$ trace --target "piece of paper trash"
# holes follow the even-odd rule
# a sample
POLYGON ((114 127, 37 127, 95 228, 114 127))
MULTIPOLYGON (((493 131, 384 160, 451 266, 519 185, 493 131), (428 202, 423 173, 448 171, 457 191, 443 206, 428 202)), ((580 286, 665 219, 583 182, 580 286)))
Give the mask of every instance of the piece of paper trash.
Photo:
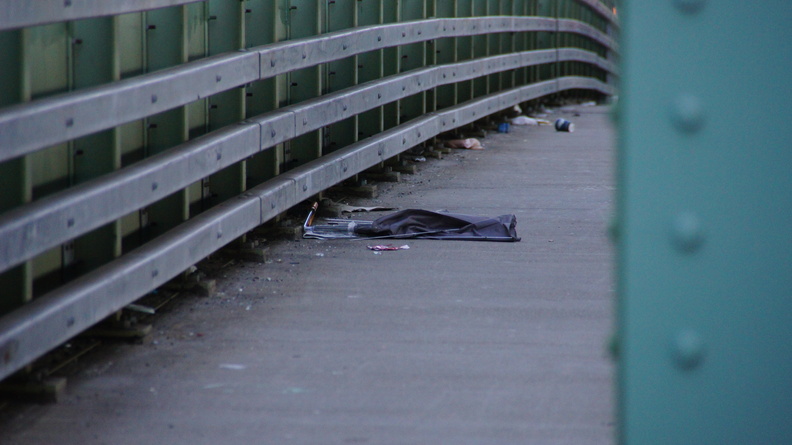
POLYGON ((456 148, 476 150, 480 150, 484 149, 484 148, 478 139, 472 138, 466 138, 468 139, 463 139, 449 140, 445 142, 445 146, 449 148, 456 148))
POLYGON ((370 207, 354 206, 339 204, 335 207, 338 207, 342 213, 370 212, 375 211, 382 211, 397 210, 393 207, 375 206, 370 207))
POLYGON ((536 119, 525 116, 517 116, 517 117, 510 119, 511 124, 514 125, 529 125, 534 126, 538 125, 538 121, 536 119))
POLYGON ((223 369, 238 370, 242 370, 246 369, 246 365, 240 364, 221 364, 220 363, 219 368, 223 369))
POLYGON ((531 126, 544 125, 549 125, 552 123, 547 120, 524 116, 517 116, 509 121, 514 125, 527 125, 531 126))
POLYGON ((366 247, 370 250, 377 251, 386 251, 405 250, 409 249, 409 245, 395 246, 391 244, 387 244, 389 245, 376 245, 372 246, 370 245, 366 247))

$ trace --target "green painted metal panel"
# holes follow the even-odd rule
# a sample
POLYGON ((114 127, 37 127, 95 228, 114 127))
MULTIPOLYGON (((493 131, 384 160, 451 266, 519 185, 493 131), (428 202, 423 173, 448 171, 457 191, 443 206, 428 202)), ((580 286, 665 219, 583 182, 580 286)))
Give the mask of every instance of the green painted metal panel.
POLYGON ((79 37, 70 40, 66 23, 47 25, 24 29, 22 33, 23 57, 22 65, 23 75, 22 93, 26 101, 66 91, 70 88, 68 70, 70 45, 78 46, 82 43, 79 37))
MULTIPOLYGON (((17 67, 13 69, 0 69, 0 106, 6 106, 18 103, 23 100, 22 87, 22 53, 23 31, 6 31, 0 33, 0 67, 17 67)), ((28 158, 21 158, 0 164, 0 213, 23 204, 31 199, 31 191, 28 158)), ((32 297, 31 263, 28 262, 0 274, 0 287, 4 292, 0 299, 0 315, 6 313, 22 304, 32 297)))
MULTIPOLYGON (((417 44, 404 45, 399 47, 399 72, 406 72, 426 65, 426 42, 416 43, 417 44)), ((402 123, 422 115, 426 112, 426 93, 423 92, 399 101, 398 122, 402 123)), ((426 0, 399 0, 399 22, 405 21, 418 20, 426 18, 426 0)))
MULTIPOLYGON (((113 18, 98 18, 77 21, 70 24, 73 44, 72 49, 72 88, 78 89, 112 82, 120 77, 117 60, 115 23, 113 18)), ((121 158, 116 130, 108 130, 80 138, 72 142, 72 183, 77 184, 99 177, 120 167, 121 158)), ((67 257, 63 257, 63 267, 70 270, 69 277, 80 275, 98 267, 121 254, 121 230, 119 222, 114 222, 93 231, 74 240, 74 261, 67 257)), ((33 290, 36 294, 47 291, 53 285, 54 278, 47 277, 33 290)))
MULTIPOLYGON (((187 62, 188 45, 186 11, 184 7, 179 6, 150 11, 146 13, 145 26, 146 69, 150 72, 160 70, 187 62)), ((146 127, 146 155, 150 156, 163 152, 187 140, 189 136, 188 107, 180 107, 148 117, 146 127)), ((138 219, 142 224, 140 228, 143 232, 137 239, 144 242, 163 233, 189 218, 189 206, 190 200, 189 189, 185 189, 142 210, 138 219)), ((135 247, 137 244, 132 237, 125 245, 125 250, 135 247)), ((137 36, 133 33, 126 38, 133 39, 137 36)))
POLYGON ((146 50, 144 33, 146 33, 144 13, 131 13, 116 17, 116 39, 120 56, 118 61, 120 74, 120 78, 127 78, 145 73, 146 63, 146 50))
MULTIPOLYGON (((276 28, 279 17, 276 0, 248 0, 245 11, 245 28, 246 34, 245 43, 247 48, 268 44, 278 41, 276 28)), ((250 117, 273 110, 278 107, 276 84, 275 78, 270 78, 247 86, 246 116, 250 117)))
MULTIPOLYGON (((502 35, 498 34, 486 34, 487 48, 487 55, 492 56, 497 55, 502 53, 502 35)), ((501 73, 488 75, 487 78, 488 92, 493 92, 501 89, 501 73)), ((494 16, 501 15, 501 0, 487 0, 487 15, 494 16)))
MULTIPOLYGON (((119 77, 123 79, 136 76, 144 73, 146 68, 145 17, 145 13, 131 13, 116 17, 116 40, 118 48, 119 77)), ((145 120, 140 120, 123 125, 118 128, 121 157, 121 165, 126 166, 143 158, 146 141, 145 126, 145 120)), ((123 231, 126 235, 132 230, 129 225, 125 223, 123 231)))
MULTIPOLYGON (((436 39, 430 49, 435 51, 435 64, 441 64, 452 63, 458 61, 458 39, 452 38, 436 39)), ((457 102, 458 87, 456 83, 439 87, 436 90, 436 108, 440 109, 455 105, 457 102)), ((456 17, 457 13, 457 2, 445 2, 441 0, 436 3, 436 17, 451 18, 456 17)))
MULTIPOLYGON (((457 51, 457 61, 467 60, 474 57, 473 48, 473 37, 461 37, 456 39, 457 51)), ((474 93, 474 81, 471 80, 457 83, 457 96, 458 102, 463 102, 472 98, 474 93)), ((473 17, 473 0, 461 0, 457 2, 457 9, 456 11, 457 17, 473 17)))
MULTIPOLYGON (((353 56, 327 64, 325 75, 325 92, 332 92, 353 86, 357 83, 357 57, 353 56)), ((336 0, 327 3, 326 30, 330 32, 353 28, 356 24, 355 16, 357 0, 336 0)), ((357 117, 352 117, 326 128, 323 144, 323 153, 328 153, 357 141, 357 117)))
MULTIPOLYGON (((547 32, 538 32, 536 35, 536 45, 535 49, 545 49, 554 48, 556 43, 555 33, 547 32)), ((547 80, 555 76, 555 69, 554 64, 545 64, 535 68, 533 82, 547 80)), ((556 12, 555 3, 544 1, 538 1, 535 10, 537 16, 556 17, 556 12)))
MULTIPOLYGON (((358 82, 361 83, 381 78, 384 74, 384 50, 377 50, 359 55, 356 62, 358 82)), ((384 107, 379 107, 373 110, 363 113, 357 116, 358 139, 365 139, 384 130, 384 107)), ((358 26, 376 25, 382 23, 383 17, 383 9, 382 0, 368 0, 357 2, 356 21, 358 26)))
MULTIPOLYGON (((472 58, 476 58, 487 57, 489 50, 489 41, 487 35, 483 34, 472 37, 473 43, 472 58)), ((473 97, 479 97, 487 94, 489 90, 489 76, 482 76, 473 80, 473 97)), ((474 0, 472 6, 472 16, 477 17, 488 15, 488 6, 489 0, 474 0)))
MULTIPOLYGON (((324 32, 325 18, 327 5, 325 0, 289 0, 288 21, 288 37, 292 39, 317 35, 324 32)), ((318 66, 295 71, 289 74, 290 89, 288 99, 291 104, 300 102, 322 95, 324 66, 318 66)), ((318 130, 290 141, 286 145, 285 168, 290 169, 320 157, 322 153, 323 131, 318 130)))
MULTIPOLYGON (((501 33, 499 36, 500 39, 499 52, 501 54, 511 53, 515 51, 517 38, 516 33, 501 33)), ((504 89, 513 87, 515 84, 515 70, 504 72, 499 74, 500 87, 504 89)), ((517 5, 514 0, 501 0, 500 5, 500 15, 515 15, 517 5)))
MULTIPOLYGON (((245 11, 245 24, 246 36, 245 43, 248 48, 273 43, 279 40, 279 27, 283 35, 286 31, 281 22, 278 7, 278 0, 248 0, 245 11)), ((279 105, 279 95, 284 93, 278 87, 278 78, 269 78, 262 81, 252 83, 246 87, 246 117, 252 117, 276 109, 279 105)), ((279 171, 279 158, 278 153, 283 151, 283 144, 253 156, 247 162, 247 182, 249 187, 259 184, 277 175, 279 171)))
POLYGON ((620 444, 792 444, 792 262, 792 153, 790 117, 792 60, 792 8, 787 0, 754 1, 692 1, 629 2, 621 10, 625 38, 619 121, 621 127, 618 186, 618 392, 620 444))
MULTIPOLYGON (((207 39, 208 55, 214 55, 239 50, 245 47, 245 22, 244 17, 245 3, 240 1, 209 1, 208 6, 208 35, 207 39)), ((209 102, 208 129, 212 131, 243 120, 246 116, 245 103, 246 95, 245 88, 237 88, 211 96, 209 102)), ((204 208, 212 206, 225 200, 238 195, 246 189, 246 163, 242 161, 223 170, 211 176, 208 181, 209 195, 204 197, 204 208)))
MULTIPOLYGON (((185 48, 187 53, 187 60, 192 61, 206 57, 208 50, 208 5, 204 3, 195 3, 185 6, 184 15, 184 30, 186 34, 185 48)), ((205 133, 208 128, 208 99, 201 99, 186 105, 188 139, 193 139, 205 133)), ((204 193, 204 181, 200 181, 191 185, 188 190, 190 201, 190 211, 191 215, 200 211, 203 207, 204 193)))
POLYGON ((208 34, 208 3, 196 3, 185 6, 185 30, 187 34, 187 40, 186 44, 188 56, 190 61, 202 58, 206 56, 208 51, 208 39, 206 38, 208 34))
POLYGON ((0 32, 0 62, 4 68, 0 72, 0 106, 6 106, 18 103, 22 100, 21 93, 21 77, 22 73, 21 69, 22 51, 22 31, 14 30, 16 31, 6 31, 0 32))
MULTIPOLYGON (((382 75, 389 76, 399 73, 400 63, 400 49, 397 47, 384 49, 383 52, 382 75)), ((382 23, 393 23, 399 21, 399 5, 397 1, 387 0, 381 0, 382 6, 382 23)), ((384 129, 388 129, 398 125, 399 119, 399 106, 397 101, 383 106, 383 119, 384 129)))
MULTIPOLYGON (((526 51, 530 48, 529 44, 530 33, 526 33, 516 33, 514 36, 514 51, 526 51)), ((529 10, 530 0, 514 0, 513 11, 513 15, 522 16, 530 15, 529 10)), ((523 85, 529 83, 529 72, 528 68, 518 68, 514 74, 514 85, 523 85)))

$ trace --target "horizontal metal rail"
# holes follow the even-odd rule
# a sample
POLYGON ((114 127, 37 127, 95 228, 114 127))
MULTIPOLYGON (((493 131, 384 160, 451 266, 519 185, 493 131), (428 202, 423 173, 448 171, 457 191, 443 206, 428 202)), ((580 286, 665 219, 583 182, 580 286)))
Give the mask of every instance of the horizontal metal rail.
POLYGON ((193 218, 129 253, 23 306, 0 319, 0 379, 11 374, 58 345, 162 284, 231 241, 299 203, 343 180, 363 171, 445 131, 473 122, 495 112, 517 104, 569 89, 590 89, 609 95, 614 93, 613 87, 595 79, 582 77, 563 77, 487 95, 416 119, 305 164, 260 185, 193 218))
MULTIPOLYGON (((117 15, 200 2, 206 0, 130 0, 118 1, 96 0, 41 0, 31 1, 9 0, 0 0, 0 31, 37 25, 90 18, 117 15)), ((618 24, 616 17, 610 9, 598 0, 578 0, 576 1, 589 7, 602 17, 614 24, 618 24)))
POLYGON ((578 34, 589 38, 592 40, 597 42, 612 51, 618 52, 618 44, 613 37, 608 35, 588 24, 577 20, 569 19, 558 19, 557 22, 558 26, 557 31, 578 34))
POLYGON ((589 7, 602 17, 609 21, 612 24, 618 26, 619 24, 618 19, 614 11, 605 5, 599 0, 576 0, 577 2, 588 6, 589 7))
POLYGON ((258 116, 180 145, 172 149, 91 181, 73 187, 0 215, 0 273, 45 251, 161 199, 197 181, 261 151, 285 141, 391 102, 437 87, 518 68, 562 61, 585 61, 610 72, 616 70, 613 64, 593 53, 575 48, 562 48, 519 52, 424 68, 358 85, 344 90, 258 116))
POLYGON ((144 11, 199 2, 205 0, 118 0, 114 1, 104 0, 37 0, 31 1, 9 0, 0 0, 0 31, 30 26, 81 19, 118 15, 127 13, 144 11))
POLYGON ((318 65, 374 50, 436 39, 506 32, 569 32, 586 36, 604 45, 611 51, 617 51, 617 44, 611 37, 590 25, 575 20, 532 17, 491 16, 493 17, 433 19, 359 28, 258 47, 245 51, 224 54, 96 87, 83 89, 5 108, 0 113, 0 163, 47 147, 154 115, 239 86, 299 69, 318 65))
MULTIPOLYGON (((118 1, 96 0, 38 0, 34 1, 0 0, 0 31, 30 26, 81 19, 109 16, 188 4, 206 0, 130 0, 118 1)), ((598 0, 575 0, 585 5, 610 22, 617 25, 618 21, 613 11, 598 0)))

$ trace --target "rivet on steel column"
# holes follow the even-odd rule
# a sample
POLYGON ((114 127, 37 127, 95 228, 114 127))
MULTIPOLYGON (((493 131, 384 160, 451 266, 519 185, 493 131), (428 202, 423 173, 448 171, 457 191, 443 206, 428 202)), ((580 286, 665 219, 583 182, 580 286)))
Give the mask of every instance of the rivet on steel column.
POLYGON ((677 215, 672 222, 672 241, 678 250, 685 253, 691 253, 699 249, 704 241, 704 236, 700 221, 697 215, 691 212, 684 212, 677 215))
POLYGON ((679 331, 673 339, 672 350, 672 357, 676 366, 682 370, 688 371, 698 367, 702 362, 705 356, 706 351, 704 342, 700 336, 696 331, 689 329, 684 329, 679 331))

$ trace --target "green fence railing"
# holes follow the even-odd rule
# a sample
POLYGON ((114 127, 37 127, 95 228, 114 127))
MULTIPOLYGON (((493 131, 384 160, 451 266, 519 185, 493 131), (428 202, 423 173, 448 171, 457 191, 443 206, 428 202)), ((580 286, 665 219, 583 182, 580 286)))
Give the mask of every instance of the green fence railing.
POLYGON ((0 313, 0 378, 7 376, 74 335, 109 316, 223 246, 323 190, 455 128, 473 124, 513 105, 555 96, 603 97, 614 93, 617 24, 612 7, 595 0, 532 1, 344 0, 228 0, 48 1, 50 8, 7 0, 0 0, 0 313))

